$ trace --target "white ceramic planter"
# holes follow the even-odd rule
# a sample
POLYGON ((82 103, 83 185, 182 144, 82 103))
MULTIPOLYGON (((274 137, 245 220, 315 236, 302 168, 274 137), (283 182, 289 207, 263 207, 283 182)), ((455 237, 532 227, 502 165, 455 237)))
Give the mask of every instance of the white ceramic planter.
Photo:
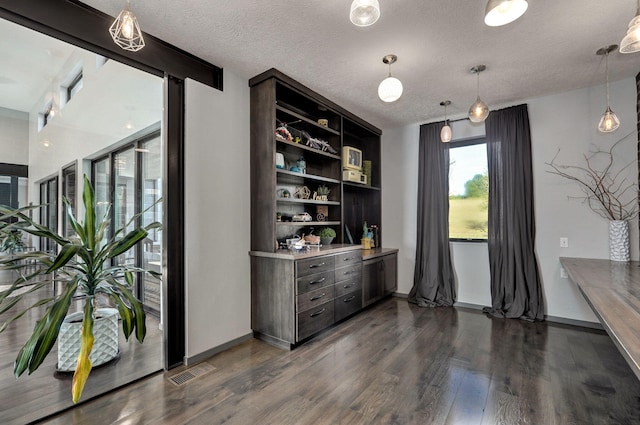
POLYGON ((626 262, 630 261, 629 225, 627 221, 617 220, 611 220, 609 223, 609 235, 610 257, 610 261, 626 262))
MULTIPOLYGON (((119 317, 117 309, 111 308, 100 308, 96 310, 96 317, 93 328, 94 338, 94 343, 92 351, 89 357, 94 367, 101 365, 115 358, 118 354, 118 319, 119 317)), ((57 370, 61 372, 70 372, 75 370, 80 349, 80 343, 83 313, 77 312, 69 315, 63 321, 58 338, 58 357, 57 370)))

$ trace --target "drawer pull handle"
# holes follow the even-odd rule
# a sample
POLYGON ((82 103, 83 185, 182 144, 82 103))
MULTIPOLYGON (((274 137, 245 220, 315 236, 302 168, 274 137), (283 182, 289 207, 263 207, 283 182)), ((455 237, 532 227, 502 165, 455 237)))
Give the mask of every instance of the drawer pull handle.
POLYGON ((324 262, 317 264, 313 264, 308 267, 310 268, 316 268, 321 267, 325 265, 325 262, 324 262))
POLYGON ((315 301, 322 298, 326 295, 326 293, 322 293, 321 295, 314 297, 310 298, 310 301, 315 301))
POLYGON ((325 312, 327 310, 324 308, 321 310, 311 314, 310 317, 314 317, 319 315, 325 312))
POLYGON ((327 279, 324 277, 322 278, 320 278, 320 279, 309 282, 310 285, 313 284, 321 283, 325 281, 327 279))
POLYGON ((349 302, 355 299, 357 297, 354 295, 350 297, 342 300, 344 301, 342 302, 349 302))
POLYGON ((349 258, 344 258, 343 261, 349 261, 355 258, 353 257, 347 257, 349 258))
POLYGON ((347 284, 343 285, 343 288, 346 289, 354 286, 355 284, 353 283, 349 283, 351 284, 347 284))
POLYGON ((342 274, 346 275, 353 274, 353 273, 357 273, 359 271, 355 270, 350 270, 352 271, 346 271, 342 274))

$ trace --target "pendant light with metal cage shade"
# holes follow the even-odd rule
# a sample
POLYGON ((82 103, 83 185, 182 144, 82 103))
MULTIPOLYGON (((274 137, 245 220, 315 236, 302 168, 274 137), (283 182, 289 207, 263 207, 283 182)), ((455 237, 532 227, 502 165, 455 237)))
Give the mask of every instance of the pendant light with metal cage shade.
POLYGON ((487 26, 500 26, 505 25, 514 21, 521 17, 526 11, 528 7, 528 3, 527 0, 489 0, 485 10, 485 17, 484 21, 487 26))
POLYGON ((628 25, 628 29, 625 36, 620 43, 620 47, 619 51, 624 54, 638 52, 640 51, 640 0, 638 0, 637 7, 636 16, 632 19, 628 25))
POLYGON ((350 12, 350 20, 354 25, 363 27, 373 25, 380 18, 380 8, 378 0, 354 0, 351 5, 350 12))
POLYGON ((383 63, 388 64, 389 66, 389 73, 387 78, 386 78, 379 84, 378 91, 379 98, 385 102, 393 102, 400 98, 402 94, 403 90, 403 86, 400 80, 396 78, 391 76, 391 65, 397 61, 397 56, 392 54, 386 55, 383 59, 383 63))
POLYGON ((477 74, 477 97, 476 101, 472 104, 469 110, 469 118, 471 122, 478 123, 482 122, 486 119, 489 114, 489 108, 487 104, 480 99, 479 93, 479 89, 480 85, 479 80, 479 74, 487 69, 485 65, 478 65, 471 68, 469 72, 477 74))
POLYGON ((451 128, 447 119, 447 107, 451 104, 450 100, 440 102, 440 105, 445 107, 445 117, 444 124, 446 124, 442 127, 440 135, 442 144, 443 143, 447 143, 451 141, 452 139, 452 132, 451 128))
POLYGON ((140 50, 146 45, 136 17, 130 9, 130 2, 127 0, 126 6, 119 14, 111 26, 109 30, 113 40, 122 49, 135 52, 140 50))
POLYGON ((596 54, 600 56, 605 55, 606 71, 606 97, 607 107, 599 122, 597 127, 600 132, 606 133, 613 132, 619 128, 620 122, 617 116, 610 108, 609 82, 608 65, 608 54, 618 48, 618 45, 611 45, 597 50, 596 54))

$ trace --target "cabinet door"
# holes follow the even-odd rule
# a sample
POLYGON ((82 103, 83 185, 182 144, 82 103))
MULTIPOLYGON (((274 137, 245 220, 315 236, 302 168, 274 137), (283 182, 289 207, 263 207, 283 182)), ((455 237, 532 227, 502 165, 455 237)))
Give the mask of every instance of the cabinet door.
POLYGON ((382 270, 384 262, 382 258, 377 258, 363 262, 363 306, 367 306, 382 297, 383 293, 383 277, 382 270))
POLYGON ((384 294, 386 295, 395 292, 397 289, 397 254, 391 254, 383 257, 384 294))

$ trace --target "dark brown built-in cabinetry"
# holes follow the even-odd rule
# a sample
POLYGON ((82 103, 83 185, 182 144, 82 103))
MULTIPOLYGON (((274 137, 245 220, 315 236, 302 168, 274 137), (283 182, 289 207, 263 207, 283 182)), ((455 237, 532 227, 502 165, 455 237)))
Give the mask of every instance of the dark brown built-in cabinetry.
POLYGON ((396 290, 397 250, 379 248, 382 242, 381 215, 381 131, 375 127, 278 71, 273 69, 250 79, 251 145, 250 171, 251 175, 251 231, 252 327, 255 336, 278 346, 290 348, 326 328, 358 312, 363 308, 396 290), (344 180, 342 170, 342 149, 346 145, 362 151, 363 160, 371 161, 371 178, 367 185, 344 180), (337 235, 334 244, 297 251, 279 248, 289 238, 315 231, 323 227, 332 227, 337 235), (378 248, 362 251, 360 243, 364 223, 378 226, 377 238, 378 248), (313 194, 321 184, 332 189, 327 200, 296 198, 295 190, 305 186, 313 194), (277 127, 285 123, 292 136, 303 136, 300 141, 289 141, 275 135, 277 127), (321 149, 301 143, 308 137, 328 143, 332 149, 321 149), (313 221, 290 221, 286 219, 307 212, 313 221), (290 168, 299 166, 302 158, 306 166, 306 174, 290 168), (285 167, 277 168, 277 158, 284 155, 285 167), (318 217, 319 208, 326 217, 318 217))

